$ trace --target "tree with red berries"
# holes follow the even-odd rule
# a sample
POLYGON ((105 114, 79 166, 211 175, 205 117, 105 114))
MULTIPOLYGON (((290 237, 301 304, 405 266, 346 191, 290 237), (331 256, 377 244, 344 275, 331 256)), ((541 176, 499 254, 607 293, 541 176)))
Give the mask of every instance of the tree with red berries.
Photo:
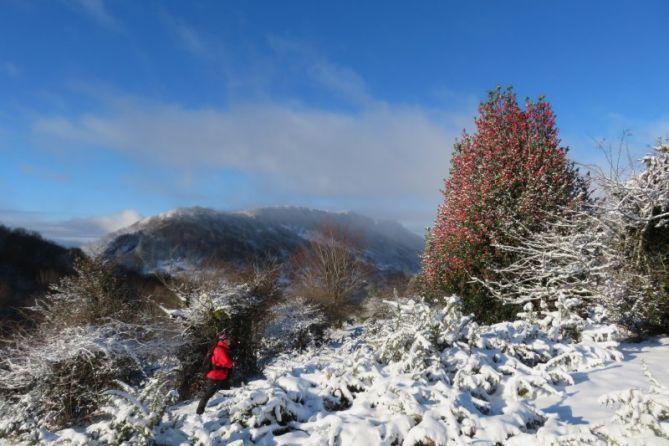
POLYGON ((480 105, 475 134, 465 133, 455 144, 450 173, 443 191, 444 202, 439 208, 435 224, 428 237, 423 260, 423 282, 433 294, 454 293, 462 296, 466 311, 473 312, 479 320, 489 322, 510 317, 512 313, 508 307, 503 307, 482 287, 473 282, 472 277, 490 279, 493 269, 511 261, 508 253, 495 248, 496 244, 512 245, 508 231, 516 226, 531 230, 538 227, 545 216, 571 204, 587 195, 586 183, 566 156, 567 148, 560 145, 554 114, 549 103, 540 97, 536 102, 527 99, 523 110, 519 104, 511 87, 504 91, 498 88, 489 93, 489 99, 480 105))

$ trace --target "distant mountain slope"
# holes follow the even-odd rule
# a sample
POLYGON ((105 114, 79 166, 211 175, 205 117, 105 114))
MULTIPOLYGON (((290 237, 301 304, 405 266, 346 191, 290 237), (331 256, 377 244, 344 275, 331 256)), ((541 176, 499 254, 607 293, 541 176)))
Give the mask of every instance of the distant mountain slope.
POLYGON ((76 256, 82 253, 77 249, 68 249, 49 241, 43 239, 39 234, 21 229, 10 229, 0 224, 0 319, 18 316, 14 308, 27 306, 32 304, 36 295, 42 294, 47 291, 50 285, 65 275, 73 273, 73 263, 76 256))
POLYGON ((317 235, 322 225, 335 225, 348 231, 363 243, 366 257, 374 262, 380 271, 414 273, 420 268, 420 253, 423 248, 423 239, 395 222, 379 222, 353 212, 337 213, 294 207, 263 208, 245 212, 226 212, 196 207, 171 211, 161 215, 144 219, 107 237, 85 249, 130 268, 144 272, 187 270, 200 265, 207 260, 215 260, 244 264, 270 257, 284 259, 294 250, 317 235))

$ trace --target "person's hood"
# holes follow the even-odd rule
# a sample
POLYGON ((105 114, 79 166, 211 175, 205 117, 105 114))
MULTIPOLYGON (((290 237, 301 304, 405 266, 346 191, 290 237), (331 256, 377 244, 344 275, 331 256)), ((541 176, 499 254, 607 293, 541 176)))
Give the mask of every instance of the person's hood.
POLYGON ((229 349, 229 342, 227 341, 222 340, 218 340, 217 345, 218 346, 228 349, 229 349))

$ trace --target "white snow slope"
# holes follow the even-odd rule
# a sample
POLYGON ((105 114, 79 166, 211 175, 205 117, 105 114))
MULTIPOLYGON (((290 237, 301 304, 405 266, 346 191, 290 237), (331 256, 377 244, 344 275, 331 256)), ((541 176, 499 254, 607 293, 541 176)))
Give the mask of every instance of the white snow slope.
POLYGON ((557 414, 559 419, 570 424, 606 423, 613 417, 615 409, 599 402, 600 397, 609 392, 623 391, 630 388, 645 389, 650 385, 644 374, 642 367, 642 361, 646 363, 655 378, 661 383, 669 384, 669 338, 657 338, 640 343, 630 344, 621 344, 619 348, 624 356, 623 361, 614 363, 586 372, 576 372, 571 374, 576 384, 561 388, 562 394, 537 399, 536 405, 545 412, 557 414))
MULTIPOLYGON (((391 320, 371 322, 339 332, 328 345, 299 354, 282 357, 265 370, 265 378, 253 381, 241 388, 220 392, 210 401, 204 416, 195 415, 196 402, 186 402, 168 408, 157 425, 141 441, 147 444, 176 445, 409 445, 669 444, 667 390, 660 385, 669 381, 669 373, 663 364, 669 357, 669 339, 656 339, 640 344, 616 344, 616 328, 597 322, 597 316, 577 321, 567 310, 528 316, 525 320, 480 327, 461 314, 455 298, 440 312, 418 302, 392 303, 397 315, 391 320), (607 407, 598 401, 605 394, 632 388, 647 389, 654 386, 649 392, 629 392, 610 397, 610 401, 627 401, 632 409, 624 419, 615 419, 616 407, 607 407), (563 327, 579 328, 582 339, 577 343, 563 339, 563 327), (644 377, 642 359, 657 381, 644 377)), ((114 421, 105 421, 83 428, 42 434, 39 442, 53 444, 139 444, 139 435, 123 443, 117 433, 123 430, 140 432, 150 418, 150 408, 133 406, 137 401, 117 411, 114 421)))

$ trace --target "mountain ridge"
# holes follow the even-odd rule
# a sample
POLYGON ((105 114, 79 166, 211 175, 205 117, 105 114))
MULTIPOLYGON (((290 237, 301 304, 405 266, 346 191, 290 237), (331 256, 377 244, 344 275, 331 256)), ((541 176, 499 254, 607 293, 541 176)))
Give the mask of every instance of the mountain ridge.
POLYGON ((272 258, 285 259, 296 249, 313 239, 323 225, 334 225, 343 229, 362 241, 366 258, 375 264, 379 271, 413 274, 419 270, 423 239, 396 222, 384 220, 377 220, 351 211, 333 212, 294 206, 256 208, 242 211, 223 211, 200 207, 179 208, 143 219, 127 227, 106 236, 97 242, 84 247, 87 252, 100 255, 123 266, 146 273, 187 271, 202 265, 206 260, 216 260, 241 264, 248 264, 259 260, 272 258))

